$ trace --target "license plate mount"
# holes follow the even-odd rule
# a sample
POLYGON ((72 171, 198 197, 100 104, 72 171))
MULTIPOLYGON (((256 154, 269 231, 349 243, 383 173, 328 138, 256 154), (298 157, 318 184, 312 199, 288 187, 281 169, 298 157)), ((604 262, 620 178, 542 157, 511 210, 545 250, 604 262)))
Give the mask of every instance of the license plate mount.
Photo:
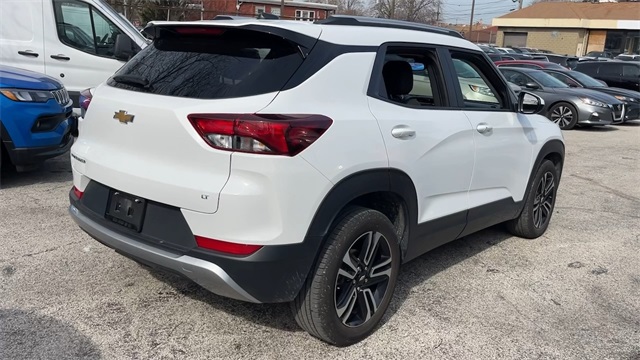
POLYGON ((109 203, 105 217, 115 223, 137 232, 141 231, 143 221, 146 209, 146 199, 115 190, 110 190, 110 198, 109 203))

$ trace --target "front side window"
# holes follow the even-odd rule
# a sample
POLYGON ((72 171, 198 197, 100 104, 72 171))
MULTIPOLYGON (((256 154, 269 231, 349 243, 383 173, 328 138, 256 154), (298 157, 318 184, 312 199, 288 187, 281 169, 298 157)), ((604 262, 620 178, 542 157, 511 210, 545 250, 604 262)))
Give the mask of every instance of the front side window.
POLYGON ((538 71, 532 71, 534 72, 529 72, 529 76, 536 80, 536 82, 540 84, 545 87, 554 88, 564 88, 568 87, 568 85, 544 72, 538 71))
POLYGON ((522 87, 526 87, 526 84, 531 83, 535 83, 535 81, 526 75, 517 71, 510 70, 506 69, 502 69, 501 71, 508 82, 509 82, 522 87))
POLYGON ((558 80, 571 87, 581 87, 579 83, 573 79, 566 75, 554 72, 548 72, 547 74, 552 77, 558 80))
POLYGON ((87 53, 108 57, 113 57, 116 37, 122 33, 115 25, 96 9, 85 3, 73 0, 54 0, 54 7, 57 26, 57 30, 60 41, 66 45, 87 53))
POLYGON ((504 90, 500 92, 496 89, 502 89, 504 85, 493 71, 493 67, 482 57, 475 54, 462 52, 452 51, 451 54, 465 108, 483 108, 508 109, 509 107, 504 90))
POLYGON ((382 78, 377 91, 377 97, 400 105, 419 108, 442 107, 445 103, 443 80, 439 69, 435 50, 426 48, 400 47, 389 47, 385 55, 384 63, 377 76, 382 78))

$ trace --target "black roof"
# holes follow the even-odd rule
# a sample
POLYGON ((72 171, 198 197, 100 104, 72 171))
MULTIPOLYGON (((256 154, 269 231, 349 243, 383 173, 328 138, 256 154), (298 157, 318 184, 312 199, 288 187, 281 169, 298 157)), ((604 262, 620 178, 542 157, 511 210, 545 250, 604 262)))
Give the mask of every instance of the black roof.
POLYGON ((331 25, 362 26, 392 28, 429 32, 462 38, 464 37, 458 32, 454 30, 412 22, 388 19, 366 17, 360 16, 337 15, 333 15, 326 19, 315 21, 316 24, 331 25))

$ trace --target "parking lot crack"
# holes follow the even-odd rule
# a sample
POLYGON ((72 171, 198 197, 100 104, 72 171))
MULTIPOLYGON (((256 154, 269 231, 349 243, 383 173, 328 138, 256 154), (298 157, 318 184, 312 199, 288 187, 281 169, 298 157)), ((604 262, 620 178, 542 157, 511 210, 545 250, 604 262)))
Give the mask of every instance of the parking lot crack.
POLYGON ((64 244, 36 252, 25 254, 19 257, 25 258, 23 257, 30 257, 50 252, 54 251, 67 246, 81 243, 84 241, 75 241, 77 242, 72 242, 64 244))
POLYGON ((640 202, 640 199, 631 195, 628 195, 620 191, 602 184, 597 181, 593 179, 574 174, 571 174, 571 176, 591 183, 597 186, 607 190, 611 193, 616 195, 627 200, 629 200, 635 202, 640 202))
POLYGON ((635 215, 631 214, 612 211, 598 209, 582 207, 562 206, 556 206, 556 209, 563 210, 578 210, 587 212, 591 212, 604 213, 633 218, 637 218, 640 219, 640 215, 635 215))

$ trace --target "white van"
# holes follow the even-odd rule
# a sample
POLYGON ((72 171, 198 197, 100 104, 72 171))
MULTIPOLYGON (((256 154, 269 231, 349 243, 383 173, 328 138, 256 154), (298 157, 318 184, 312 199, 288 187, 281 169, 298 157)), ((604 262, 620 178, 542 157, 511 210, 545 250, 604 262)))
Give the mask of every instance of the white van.
POLYGON ((74 107, 78 108, 78 99, 80 91, 100 84, 115 72, 134 54, 147 45, 146 38, 103 0, 0 0, 0 63, 7 65, 47 74, 63 82, 74 102, 74 107))

